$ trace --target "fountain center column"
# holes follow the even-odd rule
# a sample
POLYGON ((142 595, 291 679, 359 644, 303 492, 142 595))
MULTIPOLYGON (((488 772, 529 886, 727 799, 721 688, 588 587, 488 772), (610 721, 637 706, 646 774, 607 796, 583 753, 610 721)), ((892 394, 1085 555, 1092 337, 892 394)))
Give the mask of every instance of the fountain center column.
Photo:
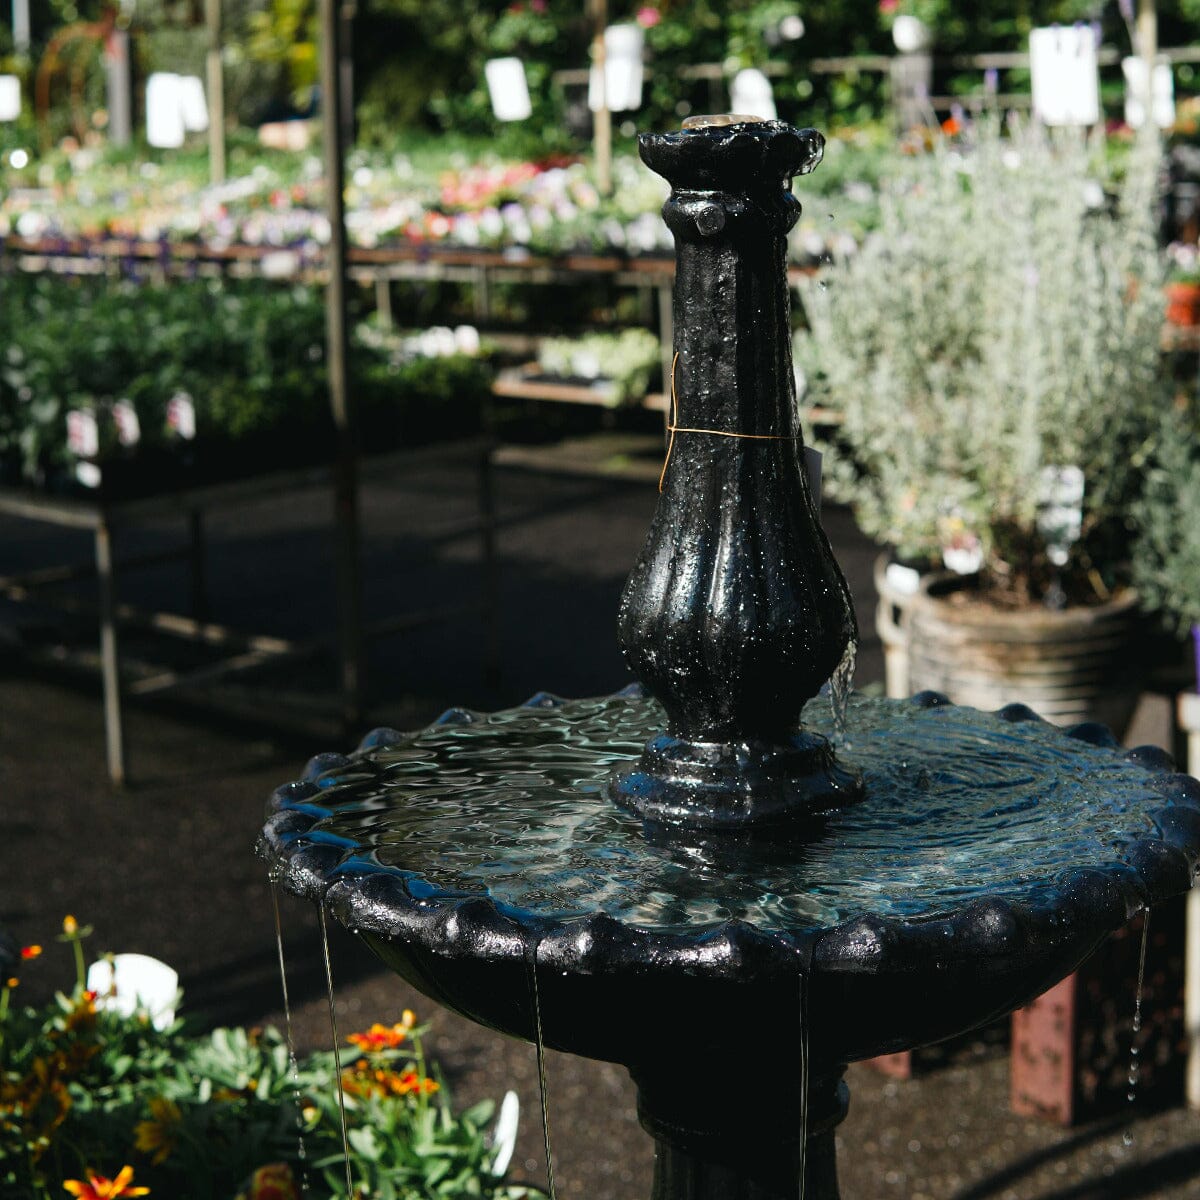
POLYGON ((857 796, 856 779, 837 765, 826 741, 800 730, 801 709, 837 667, 857 631, 848 589, 820 525, 805 471, 793 380, 786 238, 801 209, 790 189, 792 176, 812 170, 822 154, 822 135, 776 122, 737 119, 638 139, 642 159, 673 185, 662 213, 676 240, 672 438, 661 495, 644 549, 627 583, 620 609, 619 638, 628 665, 666 710, 667 729, 648 744, 637 769, 613 783, 617 802, 656 822, 705 829, 747 829, 825 813, 857 796))

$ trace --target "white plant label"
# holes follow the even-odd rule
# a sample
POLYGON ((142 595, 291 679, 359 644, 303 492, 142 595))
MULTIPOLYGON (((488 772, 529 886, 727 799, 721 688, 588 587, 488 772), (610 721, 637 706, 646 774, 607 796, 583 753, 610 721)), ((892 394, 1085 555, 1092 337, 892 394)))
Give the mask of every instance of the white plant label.
POLYGON ((146 1013, 155 1029, 161 1031, 166 1029, 174 1022, 179 983, 178 973, 164 963, 147 955, 127 953, 100 960, 90 966, 87 976, 87 988, 97 994, 97 1005, 125 1017, 131 1017, 140 1011, 146 1013))
POLYGON ((589 77, 588 105, 593 112, 605 107, 612 112, 627 111, 639 108, 642 102, 644 31, 638 24, 618 24, 607 27, 604 34, 605 62, 603 73, 593 64, 589 77))
POLYGON ((18 76, 3 74, 0 78, 0 122, 9 122, 17 120, 21 113, 22 104, 20 80, 18 76))
MULTIPOLYGON (((1142 58, 1131 56, 1123 59, 1122 67, 1126 88, 1124 107, 1125 121, 1131 128, 1140 129, 1145 125, 1146 65, 1142 58)), ((1157 63, 1151 76, 1151 116, 1154 124, 1161 129, 1168 129, 1175 124, 1176 116, 1172 67, 1167 63, 1157 63)))
POLYGON ((145 98, 147 142, 155 148, 177 148, 183 145, 186 131, 179 76, 173 73, 157 72, 151 74, 147 81, 145 98))
POLYGON ((494 114, 498 121, 517 121, 529 118, 532 112, 530 96, 523 61, 516 57, 504 57, 490 60, 485 63, 485 77, 494 114))
POLYGON ((67 433, 67 445, 71 453, 80 458, 95 458, 99 452, 99 429, 95 414, 87 410, 71 410, 66 413, 67 433))
POLYGON ((1090 126, 1100 121, 1099 82, 1095 34, 1089 25, 1037 28, 1030 33, 1030 58, 1034 115, 1047 126, 1090 126))
POLYGON ((196 435, 196 417, 194 403, 189 394, 180 392, 172 396, 167 405, 167 427, 183 440, 193 440, 196 435))
POLYGON ((1046 541, 1048 558, 1057 566, 1066 565, 1071 547, 1081 536, 1085 483, 1083 471, 1078 466, 1046 466, 1039 474, 1039 505, 1037 523, 1039 532, 1046 541))
POLYGON ((755 68, 740 70, 733 78, 730 88, 730 111, 755 116, 765 120, 777 120, 777 111, 770 82, 763 72, 755 68))
POLYGON ((123 446, 130 447, 136 445, 141 439, 140 422, 135 408, 128 400, 120 400, 113 407, 112 414, 117 431, 118 441, 123 446))

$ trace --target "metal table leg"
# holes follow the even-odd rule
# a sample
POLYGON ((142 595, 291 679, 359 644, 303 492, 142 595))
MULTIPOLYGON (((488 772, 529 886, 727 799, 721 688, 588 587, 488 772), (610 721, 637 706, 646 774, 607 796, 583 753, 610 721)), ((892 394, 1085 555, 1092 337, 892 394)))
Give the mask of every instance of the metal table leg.
POLYGON ((110 780, 118 787, 126 783, 125 749, 120 690, 119 659, 116 622, 116 587, 114 569, 112 532, 106 521, 101 520, 95 529, 95 551, 97 575, 100 630, 100 645, 104 706, 107 761, 110 780))

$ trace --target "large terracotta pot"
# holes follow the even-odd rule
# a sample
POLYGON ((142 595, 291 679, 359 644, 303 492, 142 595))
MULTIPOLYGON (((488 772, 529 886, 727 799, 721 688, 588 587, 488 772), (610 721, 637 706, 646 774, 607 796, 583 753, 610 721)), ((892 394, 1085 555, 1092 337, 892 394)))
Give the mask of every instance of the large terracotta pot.
POLYGON ((1050 721, 1065 725, 1093 719, 1107 725, 1120 737, 1133 713, 1142 676, 1142 626, 1136 596, 1131 590, 1102 605, 1069 607, 1059 611, 1045 609, 1003 610, 968 601, 971 580, 939 574, 926 578, 907 610, 910 686, 913 692, 929 689, 946 693, 955 703, 993 710, 1011 702, 1022 702, 1050 721))
POLYGON ((1166 284, 1165 291, 1167 300, 1166 319, 1170 324, 1182 327, 1194 327, 1200 324, 1200 284, 1183 282, 1175 282, 1166 284))

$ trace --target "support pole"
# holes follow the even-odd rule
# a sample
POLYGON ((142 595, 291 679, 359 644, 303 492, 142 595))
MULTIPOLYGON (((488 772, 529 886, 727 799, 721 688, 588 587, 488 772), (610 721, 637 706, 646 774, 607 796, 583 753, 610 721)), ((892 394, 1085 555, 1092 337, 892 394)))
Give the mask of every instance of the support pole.
POLYGON ((605 31, 607 23, 607 0, 589 0, 593 23, 592 56, 593 69, 598 72, 601 82, 601 107, 593 113, 594 146, 597 187, 602 195, 610 195, 612 190, 612 139, 611 116, 607 100, 605 31))
POLYGON ((221 0, 205 0, 205 9, 208 39, 206 59, 206 83, 209 125, 208 135, 210 160, 210 180, 215 184, 223 182, 226 176, 225 120, 223 86, 223 67, 221 53, 221 0))
POLYGON ((320 0, 321 44, 321 94, 327 214, 331 233, 327 256, 329 274, 326 297, 328 386, 336 437, 336 457, 334 467, 335 546, 343 718, 349 728, 361 723, 363 709, 364 671, 358 501, 358 438, 356 405, 349 386, 346 293, 347 246, 344 213, 344 131, 340 77, 342 28, 338 0, 320 0))
POLYGON ((120 688, 119 661, 116 621, 116 588, 112 536, 111 530, 106 521, 102 520, 95 528, 95 558, 97 571, 101 661, 107 762, 110 780, 116 786, 123 786, 126 781, 125 750, 120 688))
POLYGON ((1154 128, 1153 111, 1154 84, 1153 80, 1158 54, 1158 33, 1156 0, 1141 0, 1138 7, 1136 23, 1137 41, 1136 51, 1144 63, 1144 93, 1142 97, 1144 108, 1146 128, 1154 128))

